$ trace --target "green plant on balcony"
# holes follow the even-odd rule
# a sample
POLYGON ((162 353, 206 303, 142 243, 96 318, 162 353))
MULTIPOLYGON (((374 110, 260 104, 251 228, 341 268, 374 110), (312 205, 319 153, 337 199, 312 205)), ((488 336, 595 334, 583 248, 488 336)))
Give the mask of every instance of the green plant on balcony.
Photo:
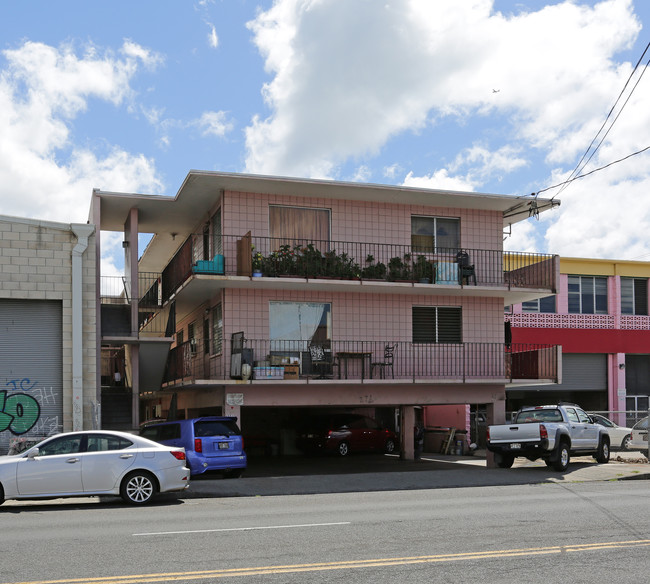
POLYGON ((305 246, 297 246, 293 249, 296 255, 296 265, 298 275, 308 278, 315 278, 324 274, 325 259, 323 255, 313 244, 310 243, 305 246))
POLYGON ((395 281, 404 280, 409 281, 413 280, 413 272, 412 267, 411 254, 407 253, 402 257, 397 256, 390 259, 388 263, 388 280, 395 281))
POLYGON ((427 259, 425 255, 419 255, 416 260, 413 264, 413 272, 414 278, 418 281, 422 283, 430 283, 433 278, 433 265, 431 261, 427 259))
POLYGON ((324 258, 324 276, 342 279, 351 279, 360 277, 361 272, 360 267, 346 252, 339 254, 337 254, 335 250, 326 251, 324 258))
POLYGON ((368 254, 366 258, 366 265, 361 271, 361 277, 367 279, 377 279, 382 280, 386 278, 387 270, 385 263, 379 262, 375 263, 375 259, 373 255, 368 254))

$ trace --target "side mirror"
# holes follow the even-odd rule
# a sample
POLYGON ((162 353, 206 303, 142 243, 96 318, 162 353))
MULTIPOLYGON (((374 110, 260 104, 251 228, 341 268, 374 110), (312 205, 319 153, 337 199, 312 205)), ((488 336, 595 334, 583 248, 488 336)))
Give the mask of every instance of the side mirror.
POLYGON ((38 456, 39 456, 39 449, 38 447, 31 449, 27 456, 28 459, 33 459, 38 456))

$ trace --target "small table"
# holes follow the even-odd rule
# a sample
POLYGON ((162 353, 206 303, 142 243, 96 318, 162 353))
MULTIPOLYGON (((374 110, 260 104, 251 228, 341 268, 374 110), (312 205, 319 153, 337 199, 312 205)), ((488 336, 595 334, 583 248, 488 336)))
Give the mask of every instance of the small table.
POLYGON ((342 352, 337 352, 336 355, 339 361, 339 373, 338 378, 341 379, 341 367, 344 362, 345 369, 345 378, 348 379, 348 361, 350 360, 357 359, 361 361, 361 379, 365 379, 365 364, 367 359, 369 369, 371 364, 371 359, 372 353, 364 351, 344 351, 342 352))

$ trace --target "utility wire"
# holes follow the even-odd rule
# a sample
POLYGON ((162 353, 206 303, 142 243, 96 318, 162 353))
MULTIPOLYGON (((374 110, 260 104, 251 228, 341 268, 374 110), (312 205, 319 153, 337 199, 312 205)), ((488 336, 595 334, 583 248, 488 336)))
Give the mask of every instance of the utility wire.
POLYGON ((630 82, 650 47, 649 42, 646 47, 630 75, 603 123, 578 163, 565 182, 555 186, 561 186, 560 191, 553 196, 554 199, 557 196, 575 179, 586 175, 577 176, 587 165, 600 147, 621 114, 635 90, 644 74, 650 61, 645 66, 641 75, 632 89, 626 100, 607 131, 603 136, 600 141, 587 160, 585 160, 596 140, 605 127, 630 82))
MULTIPOLYGON (((536 195, 549 190, 563 186, 581 178, 583 178, 601 170, 605 169, 613 165, 628 159, 632 157, 647 151, 650 150, 650 145, 640 150, 630 154, 620 159, 611 162, 601 167, 595 169, 591 171, 574 177, 568 180, 553 186, 548 187, 537 192, 536 195)), ((556 194, 551 200, 556 196, 556 194)))

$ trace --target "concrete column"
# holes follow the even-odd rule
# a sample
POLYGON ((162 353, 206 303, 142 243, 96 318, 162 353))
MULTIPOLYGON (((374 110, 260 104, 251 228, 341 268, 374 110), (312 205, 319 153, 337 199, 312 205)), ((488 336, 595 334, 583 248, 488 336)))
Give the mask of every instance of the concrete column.
POLYGON ((404 460, 414 460, 415 456, 414 451, 414 438, 415 416, 415 408, 412 406, 401 406, 400 411, 400 458, 404 460))
MULTIPOLYGON (((486 404, 486 416, 488 425, 497 425, 506 423, 505 400, 501 400, 499 401, 486 404)), ((494 455, 488 451, 486 452, 487 466, 489 468, 496 468, 496 465, 494 461, 494 455)))

